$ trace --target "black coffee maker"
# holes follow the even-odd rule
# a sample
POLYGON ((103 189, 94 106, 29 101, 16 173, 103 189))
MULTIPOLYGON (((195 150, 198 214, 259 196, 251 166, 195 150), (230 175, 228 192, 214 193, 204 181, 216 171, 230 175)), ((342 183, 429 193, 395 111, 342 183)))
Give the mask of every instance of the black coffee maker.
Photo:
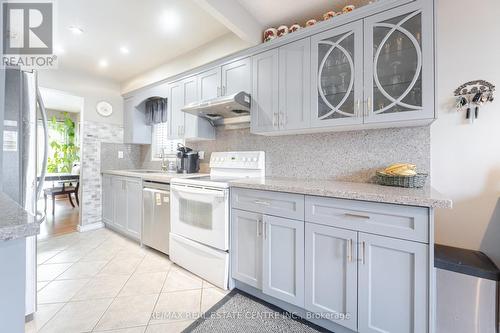
POLYGON ((197 173, 199 170, 199 155, 197 151, 194 151, 190 148, 183 145, 179 143, 177 150, 177 173, 197 173))

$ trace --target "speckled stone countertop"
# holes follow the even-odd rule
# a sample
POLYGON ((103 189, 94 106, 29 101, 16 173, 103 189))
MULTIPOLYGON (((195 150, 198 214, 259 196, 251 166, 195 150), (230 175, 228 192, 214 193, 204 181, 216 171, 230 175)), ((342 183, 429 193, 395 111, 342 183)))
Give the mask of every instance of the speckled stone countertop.
POLYGON ((202 173, 185 174, 171 173, 152 170, 154 172, 143 172, 149 170, 106 170, 101 173, 106 174, 122 176, 140 178, 144 180, 156 181, 157 182, 169 183, 172 178, 187 178, 201 176, 207 175, 202 173))
POLYGON ((2 216, 0 218, 0 241, 6 241, 36 235, 38 234, 40 229, 39 225, 36 221, 35 217, 28 213, 14 201, 4 193, 0 193, 0 211, 2 216))
POLYGON ((413 189, 376 185, 378 184, 363 183, 343 182, 327 180, 315 180, 284 178, 266 178, 262 179, 253 178, 231 181, 229 186, 233 187, 273 191, 339 198, 376 202, 428 207, 439 208, 452 208, 452 201, 446 198, 436 191, 428 188, 418 189, 413 189))

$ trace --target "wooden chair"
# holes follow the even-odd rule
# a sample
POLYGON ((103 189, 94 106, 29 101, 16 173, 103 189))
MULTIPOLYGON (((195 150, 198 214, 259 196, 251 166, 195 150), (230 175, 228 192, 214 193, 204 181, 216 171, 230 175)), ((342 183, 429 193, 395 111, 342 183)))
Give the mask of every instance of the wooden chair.
POLYGON ((47 208, 47 196, 52 196, 52 215, 56 214, 55 213, 55 200, 56 196, 61 195, 67 195, 71 205, 74 209, 75 206, 73 202, 71 194, 75 195, 77 205, 79 205, 79 199, 78 195, 79 187, 79 182, 76 182, 76 186, 73 186, 71 182, 67 185, 63 181, 62 186, 60 186, 44 189, 45 212, 47 208))

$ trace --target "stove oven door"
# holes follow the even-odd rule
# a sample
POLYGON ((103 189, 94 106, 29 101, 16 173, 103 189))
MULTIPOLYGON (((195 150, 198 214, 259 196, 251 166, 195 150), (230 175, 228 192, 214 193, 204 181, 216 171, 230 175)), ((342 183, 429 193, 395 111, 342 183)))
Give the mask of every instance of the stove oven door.
POLYGON ((228 250, 229 208, 229 190, 212 188, 200 187, 193 185, 171 185, 171 233, 190 239, 223 251, 228 250))

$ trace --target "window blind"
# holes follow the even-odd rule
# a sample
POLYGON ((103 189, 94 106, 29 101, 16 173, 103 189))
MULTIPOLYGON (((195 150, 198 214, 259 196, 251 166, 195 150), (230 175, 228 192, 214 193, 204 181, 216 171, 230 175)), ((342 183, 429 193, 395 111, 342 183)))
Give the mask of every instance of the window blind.
POLYGON ((153 125, 152 142, 152 158, 161 158, 162 150, 165 149, 165 154, 176 154, 177 150, 177 144, 179 143, 183 144, 185 142, 181 139, 173 140, 168 139, 168 122, 164 122, 166 123, 161 123, 153 125))

